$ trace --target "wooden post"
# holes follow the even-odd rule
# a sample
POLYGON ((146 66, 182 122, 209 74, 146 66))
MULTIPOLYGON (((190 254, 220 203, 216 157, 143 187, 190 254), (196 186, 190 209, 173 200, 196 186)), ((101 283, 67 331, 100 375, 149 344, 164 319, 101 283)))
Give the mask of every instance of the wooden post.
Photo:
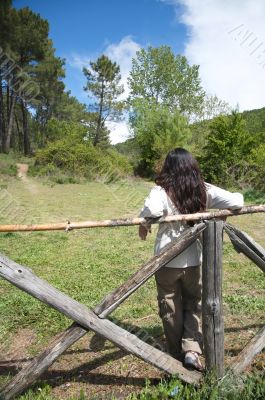
POLYGON ((202 277, 202 322, 204 346, 206 365, 207 370, 213 369, 216 371, 217 377, 222 377, 224 373, 224 329, 223 316, 222 293, 222 248, 223 226, 223 221, 207 221, 203 236, 203 254, 202 277))

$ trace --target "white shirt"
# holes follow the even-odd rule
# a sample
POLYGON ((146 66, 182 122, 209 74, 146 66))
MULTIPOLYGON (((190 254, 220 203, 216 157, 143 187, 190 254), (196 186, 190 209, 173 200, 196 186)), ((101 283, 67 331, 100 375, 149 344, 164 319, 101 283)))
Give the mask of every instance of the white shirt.
MULTIPOLYGON (((144 206, 141 211, 140 217, 147 218, 154 218, 171 215, 180 214, 175 206, 163 188, 159 186, 154 186, 151 191, 148 197, 145 199, 144 206)), ((207 196, 207 208, 230 209, 237 209, 243 207, 243 195, 239 193, 232 193, 211 184, 205 183, 207 196)), ((161 223, 159 226, 155 244, 154 253, 159 254, 162 249, 168 244, 176 240, 177 237, 188 227, 187 223, 180 221, 175 221, 168 223, 161 223)), ((199 239, 193 243, 187 249, 168 263, 165 267, 182 268, 190 266, 196 266, 200 264, 202 258, 201 243, 199 239)))

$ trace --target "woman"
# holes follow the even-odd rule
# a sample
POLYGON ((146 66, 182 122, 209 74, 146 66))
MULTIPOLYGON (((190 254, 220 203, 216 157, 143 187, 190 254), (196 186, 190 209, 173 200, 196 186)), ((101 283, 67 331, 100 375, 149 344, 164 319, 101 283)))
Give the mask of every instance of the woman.
MULTIPOLYGON (((202 352, 201 347, 200 308, 201 290, 200 266, 201 262, 201 245, 198 239, 183 252, 155 274, 158 296, 159 314, 162 319, 168 352, 175 358, 184 357, 184 364, 187 368, 191 368, 199 370, 203 370, 199 356, 202 352)), ((181 148, 177 148, 168 153, 161 171, 155 180, 156 184, 146 199, 140 216, 147 219, 176 214, 185 214, 205 211, 206 208, 231 209, 241 208, 243 204, 243 196, 239 193, 232 193, 210 184, 204 182, 197 162, 187 150, 181 148)), ((174 241, 188 225, 185 221, 159 224, 155 247, 155 254, 159 253, 166 245, 174 241)), ((151 226, 147 223, 139 227, 139 235, 142 240, 146 239, 147 233, 151 231, 151 226)))

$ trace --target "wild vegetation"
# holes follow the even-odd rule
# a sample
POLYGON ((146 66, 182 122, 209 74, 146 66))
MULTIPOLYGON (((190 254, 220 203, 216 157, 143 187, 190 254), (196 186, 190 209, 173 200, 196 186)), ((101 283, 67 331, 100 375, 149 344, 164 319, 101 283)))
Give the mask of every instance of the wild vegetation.
MULTIPOLYGON (((0 224, 9 223, 59 222, 67 220, 104 219, 137 215, 152 183, 141 178, 153 178, 167 152, 177 146, 186 147, 199 159, 205 179, 213 183, 243 191, 247 202, 264 203, 265 147, 265 108, 240 113, 218 98, 205 93, 201 83, 198 65, 190 65, 185 57, 174 54, 169 46, 141 48, 134 58, 128 84, 130 92, 128 98, 124 98, 119 66, 103 54, 84 68, 84 89, 88 95, 88 105, 80 103, 64 86, 65 60, 58 57, 49 33, 49 23, 28 8, 14 9, 11 0, 1 0, 0 9, 0 224), (108 121, 118 121, 124 118, 129 120, 131 136, 126 142, 112 145, 109 138, 108 121), (29 164, 28 178, 23 180, 16 177, 18 161, 29 164)), ((39 400, 103 398, 107 392, 113 394, 113 399, 128 395, 129 400, 166 399, 260 399, 265 398, 264 355, 257 356, 248 376, 238 379, 228 374, 224 380, 217 382, 213 376, 208 376, 199 389, 174 379, 167 380, 155 369, 89 333, 84 339, 67 352, 35 386, 19 398, 26 400, 39 400)), ((65 233, 51 232, 34 232, 29 234, 9 233, 0 235, 0 252, 31 268, 35 273, 82 303, 92 307, 108 292, 124 281, 152 255, 155 229, 147 242, 138 241, 135 227, 112 229, 97 229, 65 233)), ((0 311, 1 319, 0 338, 2 359, 0 385, 4 384, 26 360, 39 352, 55 334, 69 325, 70 321, 55 311, 41 304, 1 279, 0 286, 0 311)), ((264 282, 261 272, 249 261, 234 251, 229 241, 224 239, 224 291, 226 339, 225 348, 227 365, 264 323, 264 282)), ((111 316, 118 323, 132 329, 143 329, 163 345, 162 327, 157 312, 155 284, 152 278, 111 316)), ((258 215, 236 217, 233 222, 252 236, 264 247, 265 217, 258 215)))

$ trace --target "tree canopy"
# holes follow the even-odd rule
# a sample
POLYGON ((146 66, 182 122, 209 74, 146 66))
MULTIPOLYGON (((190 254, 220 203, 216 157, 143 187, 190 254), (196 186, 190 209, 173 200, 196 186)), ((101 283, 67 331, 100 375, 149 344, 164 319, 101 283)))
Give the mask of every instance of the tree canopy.
POLYGON ((84 68, 83 71, 87 81, 85 88, 93 102, 90 108, 95 114, 94 124, 91 125, 91 131, 93 131, 93 142, 94 146, 99 144, 108 140, 108 132, 106 124, 106 120, 117 120, 121 115, 123 108, 123 102, 119 101, 119 96, 125 91, 121 83, 120 68, 116 62, 112 62, 108 57, 103 54, 94 62, 90 62, 90 68, 84 68))
POLYGON ((186 145, 187 141, 190 136, 187 119, 176 110, 174 111, 170 111, 167 106, 157 103, 150 104, 146 101, 141 100, 137 107, 137 111, 131 118, 131 122, 133 126, 135 138, 140 148, 140 158, 141 162, 140 169, 142 174, 148 176, 161 167, 161 163, 168 152, 173 148, 186 145))
POLYGON ((243 182, 248 168, 249 151, 253 144, 253 138, 246 129, 246 124, 241 114, 235 111, 229 116, 220 116, 214 119, 210 125, 210 129, 206 144, 203 149, 201 159, 204 175, 206 179, 213 183, 224 185, 232 185, 236 182, 243 182))
POLYGON ((199 76, 199 66, 196 65, 190 66, 187 61, 186 57, 174 54, 169 46, 163 46, 155 48, 150 46, 146 49, 141 49, 136 53, 136 57, 132 61, 132 69, 128 81, 130 89, 130 98, 133 105, 134 99, 143 99, 151 103, 155 102, 166 106, 171 110, 177 110, 188 117, 192 115, 200 112, 204 94, 199 76))

